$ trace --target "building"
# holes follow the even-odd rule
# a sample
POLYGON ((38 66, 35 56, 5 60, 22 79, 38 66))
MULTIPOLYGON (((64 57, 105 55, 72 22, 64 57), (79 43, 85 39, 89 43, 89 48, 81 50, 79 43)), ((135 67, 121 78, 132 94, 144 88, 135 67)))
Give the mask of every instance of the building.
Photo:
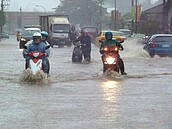
POLYGON ((163 0, 163 3, 147 10, 143 11, 141 15, 141 22, 146 24, 145 22, 154 21, 154 25, 156 24, 158 29, 157 30, 153 30, 157 33, 161 33, 166 30, 170 30, 172 33, 172 1, 170 0, 163 0))
POLYGON ((45 12, 47 13, 43 12, 25 12, 19 11, 21 12, 5 12, 6 16, 6 20, 7 22, 5 26, 4 25, 3 30, 5 30, 7 32, 11 33, 15 33, 15 31, 20 29, 20 30, 22 29, 24 25, 39 25, 39 16, 43 15, 47 15, 54 14, 54 12, 45 12))

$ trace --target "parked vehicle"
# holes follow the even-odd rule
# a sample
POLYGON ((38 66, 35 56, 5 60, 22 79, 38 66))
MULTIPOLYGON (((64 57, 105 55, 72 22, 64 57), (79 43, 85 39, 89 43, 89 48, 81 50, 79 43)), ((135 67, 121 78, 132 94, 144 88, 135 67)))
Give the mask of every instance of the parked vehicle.
POLYGON ((9 40, 9 34, 7 33, 1 33, 0 36, 0 38, 8 38, 9 40))
POLYGON ((49 37, 48 41, 53 48, 54 45, 58 45, 59 47, 67 45, 65 46, 71 46, 72 44, 72 42, 70 40, 68 35, 70 30, 70 24, 69 19, 67 15, 46 15, 44 16, 40 16, 39 18, 41 29, 42 30, 47 31, 49 33, 49 37))
POLYGON ((122 32, 118 31, 118 33, 121 37, 122 38, 120 39, 125 41, 127 39, 126 35, 122 32))
POLYGON ((143 44, 143 45, 148 42, 148 41, 150 37, 151 36, 145 36, 138 38, 138 39, 137 43, 139 44, 143 44))
POLYGON ((74 47, 72 55, 72 62, 82 62, 82 58, 83 60, 82 55, 82 47, 80 42, 76 42, 78 43, 74 43, 74 47))
POLYGON ((119 29, 119 31, 124 33, 127 37, 131 37, 132 34, 130 30, 128 29, 119 29))
POLYGON ((155 34, 153 35, 152 35, 150 39, 148 41, 143 48, 143 49, 147 51, 150 56, 151 57, 152 57, 153 59, 154 55, 159 55, 160 57, 167 56, 172 56, 172 34, 155 34))
POLYGON ((23 47, 28 41, 32 40, 33 34, 36 32, 41 32, 40 28, 34 27, 27 27, 29 28, 25 28, 22 32, 22 33, 19 43, 19 48, 22 49, 23 49, 23 47))

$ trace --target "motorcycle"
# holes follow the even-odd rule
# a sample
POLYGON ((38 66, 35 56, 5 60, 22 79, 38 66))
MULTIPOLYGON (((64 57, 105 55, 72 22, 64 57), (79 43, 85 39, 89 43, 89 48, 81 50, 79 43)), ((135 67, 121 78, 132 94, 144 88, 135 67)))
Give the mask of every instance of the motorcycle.
POLYGON ((83 60, 82 55, 82 44, 79 42, 75 43, 74 42, 74 47, 72 55, 72 62, 82 62, 82 58, 83 60))
MULTIPOLYGON (((41 58, 45 57, 45 53, 37 51, 33 51, 26 54, 30 57, 29 62, 29 68, 31 69, 32 73, 34 76, 40 72, 41 71, 45 72, 44 73, 47 71, 43 71, 43 60, 41 58)), ((50 48, 50 45, 48 45, 47 47, 46 45, 46 50, 50 48)), ((24 46, 25 49, 27 49, 27 46, 24 46)))
MULTIPOLYGON (((115 71, 119 73, 119 62, 118 64, 119 60, 119 50, 121 50, 121 47, 117 45, 113 47, 104 46, 103 49, 103 53, 101 59, 102 57, 103 67, 103 73, 107 71, 108 70, 112 71, 111 70, 115 71)), ((121 43, 124 41, 119 42, 121 43)))

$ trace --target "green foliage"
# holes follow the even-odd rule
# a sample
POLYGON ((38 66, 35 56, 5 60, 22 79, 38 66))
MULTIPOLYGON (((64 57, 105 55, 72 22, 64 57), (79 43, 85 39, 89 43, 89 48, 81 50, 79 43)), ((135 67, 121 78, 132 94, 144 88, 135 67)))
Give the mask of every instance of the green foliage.
POLYGON ((131 12, 124 14, 122 17, 123 20, 132 20, 132 16, 131 12))
POLYGON ((61 14, 69 15, 70 20, 72 23, 73 24, 90 25, 96 25, 100 24, 100 19, 106 19, 105 16, 106 11, 104 7, 103 9, 104 0, 61 0, 61 4, 58 7, 56 11, 56 13, 61 14))
POLYGON ((5 13, 4 12, 0 10, 0 26, 1 26, 5 25, 6 21, 5 13))

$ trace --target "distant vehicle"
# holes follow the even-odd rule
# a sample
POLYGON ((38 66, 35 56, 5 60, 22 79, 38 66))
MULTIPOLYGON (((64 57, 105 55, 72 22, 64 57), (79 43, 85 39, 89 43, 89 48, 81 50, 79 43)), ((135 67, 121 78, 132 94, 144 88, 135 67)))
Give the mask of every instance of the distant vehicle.
POLYGON ((97 35, 98 35, 98 31, 97 27, 91 26, 85 26, 80 29, 85 29, 88 33, 90 36, 92 40, 92 43, 94 43, 97 35))
POLYGON ((131 37, 132 34, 130 30, 128 29, 119 29, 119 31, 124 33, 127 37, 131 37))
POLYGON ((22 32, 21 38, 19 44, 19 48, 22 49, 23 49, 23 47, 28 41, 32 40, 33 34, 36 32, 41 32, 40 28, 34 28, 36 27, 32 28, 25 28, 22 32))
MULTIPOLYGON (((103 31, 99 32, 98 36, 96 38, 96 42, 98 45, 99 47, 101 44, 101 42, 99 42, 105 40, 105 33, 109 31, 107 30, 105 31, 103 31)), ((111 31, 113 35, 113 39, 115 39, 120 42, 121 41, 124 39, 119 35, 118 31, 114 31, 110 30, 110 33, 111 31)))
POLYGON ((0 36, 2 38, 8 38, 9 40, 9 34, 7 33, 1 33, 0 36))
POLYGON ((139 44, 143 44, 147 43, 150 37, 151 36, 142 36, 144 37, 140 37, 137 42, 139 44))
POLYGON ((155 34, 151 36, 147 43, 144 44, 146 45, 142 48, 146 51, 147 51, 150 56, 151 57, 152 57, 153 59, 154 55, 159 55, 160 57, 167 56, 172 56, 172 34, 155 34))
POLYGON ((49 37, 48 41, 50 44, 52 48, 54 45, 58 45, 59 47, 67 45, 65 46, 71 46, 72 44, 72 43, 69 38, 69 32, 71 28, 71 26, 69 20, 68 15, 44 15, 46 16, 41 16, 39 17, 40 27, 41 25, 41 30, 47 31, 49 33, 49 37))
POLYGON ((118 31, 118 33, 121 37, 121 39, 125 41, 127 39, 125 34, 122 32, 118 31))

